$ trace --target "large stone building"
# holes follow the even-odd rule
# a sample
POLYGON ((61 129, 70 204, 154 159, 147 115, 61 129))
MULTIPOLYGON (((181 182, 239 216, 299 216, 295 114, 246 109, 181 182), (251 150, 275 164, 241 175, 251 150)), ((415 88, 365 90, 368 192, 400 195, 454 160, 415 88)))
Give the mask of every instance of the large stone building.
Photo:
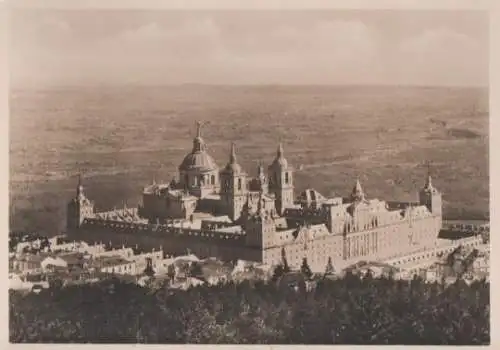
POLYGON ((110 240, 118 244, 138 244, 151 247, 162 245, 165 251, 172 254, 193 253, 200 257, 214 256, 224 260, 244 259, 273 265, 280 262, 284 253, 290 265, 299 265, 305 257, 313 270, 322 271, 330 257, 336 266, 363 259, 383 259, 433 246, 442 225, 442 206, 441 195, 433 186, 430 174, 419 194, 419 202, 390 202, 366 198, 360 182, 356 181, 349 196, 327 198, 313 189, 307 189, 296 197, 294 193, 294 168, 287 162, 281 143, 274 159, 265 172, 263 165, 258 167, 255 177, 250 177, 238 163, 235 146, 231 145, 227 164, 221 170, 210 155, 201 134, 201 124, 198 128, 191 152, 186 155, 179 167, 178 178, 167 184, 151 184, 143 190, 143 203, 137 208, 95 213, 93 203, 86 198, 80 181, 75 196, 68 205, 67 227, 69 233, 88 240, 110 240))

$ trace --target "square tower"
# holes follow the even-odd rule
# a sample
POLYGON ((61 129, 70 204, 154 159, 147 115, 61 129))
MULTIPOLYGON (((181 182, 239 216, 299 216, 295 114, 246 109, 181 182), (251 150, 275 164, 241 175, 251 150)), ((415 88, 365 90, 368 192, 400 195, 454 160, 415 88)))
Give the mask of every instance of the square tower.
POLYGON ((276 200, 276 207, 277 211, 281 216, 287 207, 293 206, 294 200, 293 168, 288 163, 284 156, 283 148, 281 143, 278 148, 277 155, 273 162, 268 168, 269 176, 269 192, 274 193, 276 200))

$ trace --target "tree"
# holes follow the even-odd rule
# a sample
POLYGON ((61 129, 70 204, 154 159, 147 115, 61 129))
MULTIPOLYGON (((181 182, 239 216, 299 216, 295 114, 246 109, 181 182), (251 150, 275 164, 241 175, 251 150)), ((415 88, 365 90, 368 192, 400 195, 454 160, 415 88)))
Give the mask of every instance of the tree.
POLYGON ((150 277, 154 276, 155 275, 155 271, 153 269, 152 264, 152 260, 151 258, 147 258, 146 261, 147 264, 145 270, 144 269, 144 274, 150 277))
POLYGON ((283 272, 286 273, 290 272, 290 268, 287 261, 286 257, 286 253, 284 248, 283 246, 281 252, 283 272))
POLYGON ((193 262, 189 268, 189 276, 192 277, 199 277, 203 274, 200 263, 194 262, 193 262))
POLYGON ((175 268, 173 264, 172 264, 167 267, 167 276, 169 277, 170 281, 173 281, 175 277, 175 268))
POLYGON ((209 286, 205 285, 179 293, 161 290, 156 293, 145 293, 143 287, 114 278, 91 285, 71 286, 50 292, 43 291, 36 295, 9 291, 9 336, 11 342, 44 343, 48 342, 63 343, 114 343, 137 342, 167 344, 185 343, 220 344, 232 343, 241 344, 344 344, 473 345, 485 345, 490 343, 490 284, 483 280, 472 284, 454 283, 441 292, 436 290, 436 285, 421 283, 418 289, 406 282, 374 278, 370 289, 363 283, 346 284, 345 278, 322 281, 312 297, 298 298, 296 292, 281 289, 273 283, 249 283, 209 286), (111 314, 114 322, 108 322, 111 314))
POLYGON ((305 277, 309 279, 312 275, 312 272, 308 264, 307 260, 308 259, 304 257, 302 263, 301 268, 301 272, 305 277))
POLYGON ((334 267, 333 266, 331 257, 329 257, 328 260, 325 270, 325 275, 331 275, 335 273, 334 267))
POLYGON ((280 264, 276 266, 274 270, 273 275, 271 280, 274 282, 276 282, 279 278, 283 276, 285 272, 283 266, 280 264))

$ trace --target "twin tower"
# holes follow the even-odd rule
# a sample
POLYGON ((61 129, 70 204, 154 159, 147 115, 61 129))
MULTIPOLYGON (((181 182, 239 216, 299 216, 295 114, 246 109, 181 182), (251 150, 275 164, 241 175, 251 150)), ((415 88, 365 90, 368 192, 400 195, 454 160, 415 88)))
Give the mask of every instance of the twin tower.
POLYGON ((259 193, 270 198, 274 197, 276 211, 279 215, 283 214, 285 208, 292 206, 294 201, 293 168, 288 163, 285 157, 282 145, 280 144, 277 151, 276 157, 268 168, 267 177, 261 164, 259 165, 257 177, 250 180, 237 161, 235 146, 233 142, 231 146, 229 161, 225 167, 220 173, 221 187, 219 192, 223 206, 227 209, 228 216, 233 220, 237 220, 248 200, 248 193, 259 193))
POLYGON ((262 165, 259 166, 257 177, 251 179, 238 162, 234 142, 231 147, 228 163, 222 169, 217 166, 216 162, 208 152, 206 144, 201 134, 201 123, 198 123, 196 135, 193 140, 193 146, 191 152, 186 155, 179 166, 179 182, 174 187, 183 189, 203 203, 205 198, 210 198, 214 193, 220 196, 219 203, 213 205, 221 208, 221 212, 230 217, 234 221, 240 217, 249 197, 254 197, 260 193, 265 196, 267 200, 274 200, 277 214, 282 214, 285 208, 293 204, 294 198, 293 169, 288 163, 284 156, 283 148, 281 144, 278 148, 276 156, 266 174, 262 165))

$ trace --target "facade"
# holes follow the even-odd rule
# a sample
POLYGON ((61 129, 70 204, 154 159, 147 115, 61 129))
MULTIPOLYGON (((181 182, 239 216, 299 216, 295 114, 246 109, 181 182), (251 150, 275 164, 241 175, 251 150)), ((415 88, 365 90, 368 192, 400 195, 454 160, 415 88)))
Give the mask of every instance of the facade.
POLYGON ((408 254, 434 245, 442 225, 442 199, 429 174, 419 194, 419 202, 387 202, 382 200, 366 198, 360 182, 356 181, 349 196, 328 198, 313 189, 307 189, 295 197, 294 184, 294 170, 285 157, 283 146, 279 145, 276 156, 265 172, 263 165, 258 166, 256 177, 249 176, 238 163, 235 144, 231 145, 227 164, 221 169, 209 154, 199 124, 191 152, 186 155, 178 169, 178 177, 167 184, 152 184, 144 188, 142 205, 137 208, 117 210, 96 214, 93 203, 86 198, 79 180, 75 198, 68 203, 67 232, 87 241, 111 240, 118 244, 136 244, 152 247, 162 245, 165 252, 171 254, 192 253, 200 257, 215 257, 225 260, 249 260, 269 265, 278 264, 285 254, 289 264, 299 266, 305 257, 313 270, 323 271, 330 257, 335 266, 343 266, 362 259, 386 259, 399 254, 408 254))

